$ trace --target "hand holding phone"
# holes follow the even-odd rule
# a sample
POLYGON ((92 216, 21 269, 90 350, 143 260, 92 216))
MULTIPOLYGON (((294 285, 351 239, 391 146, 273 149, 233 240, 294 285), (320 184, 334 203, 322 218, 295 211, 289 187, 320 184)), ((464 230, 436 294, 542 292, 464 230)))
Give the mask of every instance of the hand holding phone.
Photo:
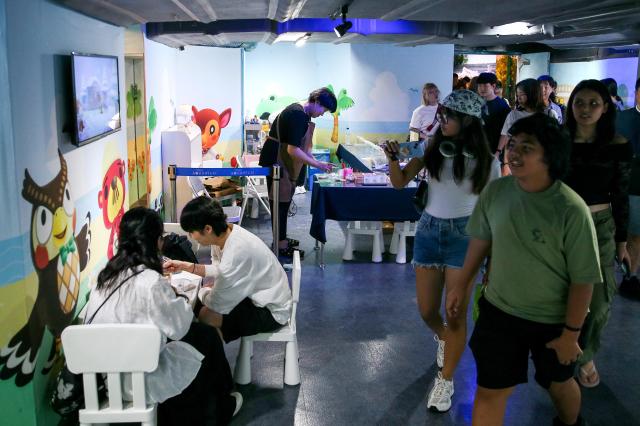
POLYGON ((619 258, 616 254, 615 258, 616 262, 620 268, 620 271, 621 269, 623 275, 623 279, 627 280, 630 279, 631 275, 630 265, 627 258, 623 258, 621 262, 619 258))

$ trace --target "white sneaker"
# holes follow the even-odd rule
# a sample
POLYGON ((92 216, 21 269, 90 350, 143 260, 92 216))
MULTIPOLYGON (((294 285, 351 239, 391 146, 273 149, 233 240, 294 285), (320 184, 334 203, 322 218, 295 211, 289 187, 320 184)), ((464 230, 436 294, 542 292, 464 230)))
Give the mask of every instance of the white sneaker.
POLYGON ((235 398, 235 408, 232 416, 236 416, 236 415, 240 410, 243 402, 243 398, 240 392, 231 392, 231 394, 229 394, 235 398))
POLYGON ((438 346, 437 351, 437 356, 436 360, 437 362, 437 366, 441 369, 443 368, 444 362, 444 355, 445 341, 439 338, 437 334, 434 335, 434 340, 436 341, 438 346))
POLYGON ((451 406, 451 399, 454 392, 454 385, 452 380, 447 380, 442 377, 442 373, 438 372, 434 385, 428 396, 427 408, 439 412, 445 412, 449 410, 451 406))

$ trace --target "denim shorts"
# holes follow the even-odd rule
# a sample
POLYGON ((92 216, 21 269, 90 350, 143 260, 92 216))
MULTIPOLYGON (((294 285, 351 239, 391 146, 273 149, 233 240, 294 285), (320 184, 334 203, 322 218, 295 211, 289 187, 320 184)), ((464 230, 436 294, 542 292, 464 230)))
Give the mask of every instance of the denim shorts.
POLYGON ((446 267, 451 268, 462 268, 469 241, 469 237, 465 229, 469 218, 468 216, 451 219, 442 219, 434 217, 425 212, 423 212, 416 229, 416 233, 414 241, 414 251, 412 264, 416 267, 426 267, 442 269, 446 267))
POLYGON ((628 233, 636 236, 640 236, 640 195, 629 195, 629 218, 628 233))

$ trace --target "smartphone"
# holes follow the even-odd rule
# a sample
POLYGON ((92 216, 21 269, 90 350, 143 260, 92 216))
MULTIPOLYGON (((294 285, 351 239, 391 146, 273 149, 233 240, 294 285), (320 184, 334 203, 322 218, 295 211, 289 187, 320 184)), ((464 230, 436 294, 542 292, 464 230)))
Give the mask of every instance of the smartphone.
POLYGON ((623 279, 627 279, 626 280, 630 279, 631 274, 630 267, 629 263, 627 259, 623 259, 622 263, 616 254, 615 258, 616 262, 618 265, 623 275, 623 279))
POLYGON ((407 142, 398 143, 398 155, 397 155, 399 159, 408 159, 416 157, 424 157, 424 141, 411 141, 407 142))

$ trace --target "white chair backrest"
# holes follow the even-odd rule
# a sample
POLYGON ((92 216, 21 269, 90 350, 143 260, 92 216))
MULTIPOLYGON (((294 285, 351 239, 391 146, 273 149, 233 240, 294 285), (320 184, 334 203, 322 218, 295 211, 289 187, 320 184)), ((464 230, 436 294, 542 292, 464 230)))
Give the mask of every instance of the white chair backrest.
POLYGON ((144 377, 144 373, 154 371, 158 365, 161 340, 161 334, 156 326, 149 324, 91 324, 83 325, 69 326, 63 330, 61 337, 65 355, 67 366, 72 373, 83 374, 83 379, 86 409, 98 411, 99 407, 97 388, 96 373, 106 373, 109 392, 109 409, 119 410, 123 409, 121 373, 132 373, 133 407, 142 409, 146 407, 144 377))
POLYGON ((300 288, 301 278, 301 269, 300 252, 295 249, 293 259, 293 267, 291 277, 292 304, 291 317, 290 321, 292 329, 296 331, 296 316, 297 306, 299 299, 300 288))

